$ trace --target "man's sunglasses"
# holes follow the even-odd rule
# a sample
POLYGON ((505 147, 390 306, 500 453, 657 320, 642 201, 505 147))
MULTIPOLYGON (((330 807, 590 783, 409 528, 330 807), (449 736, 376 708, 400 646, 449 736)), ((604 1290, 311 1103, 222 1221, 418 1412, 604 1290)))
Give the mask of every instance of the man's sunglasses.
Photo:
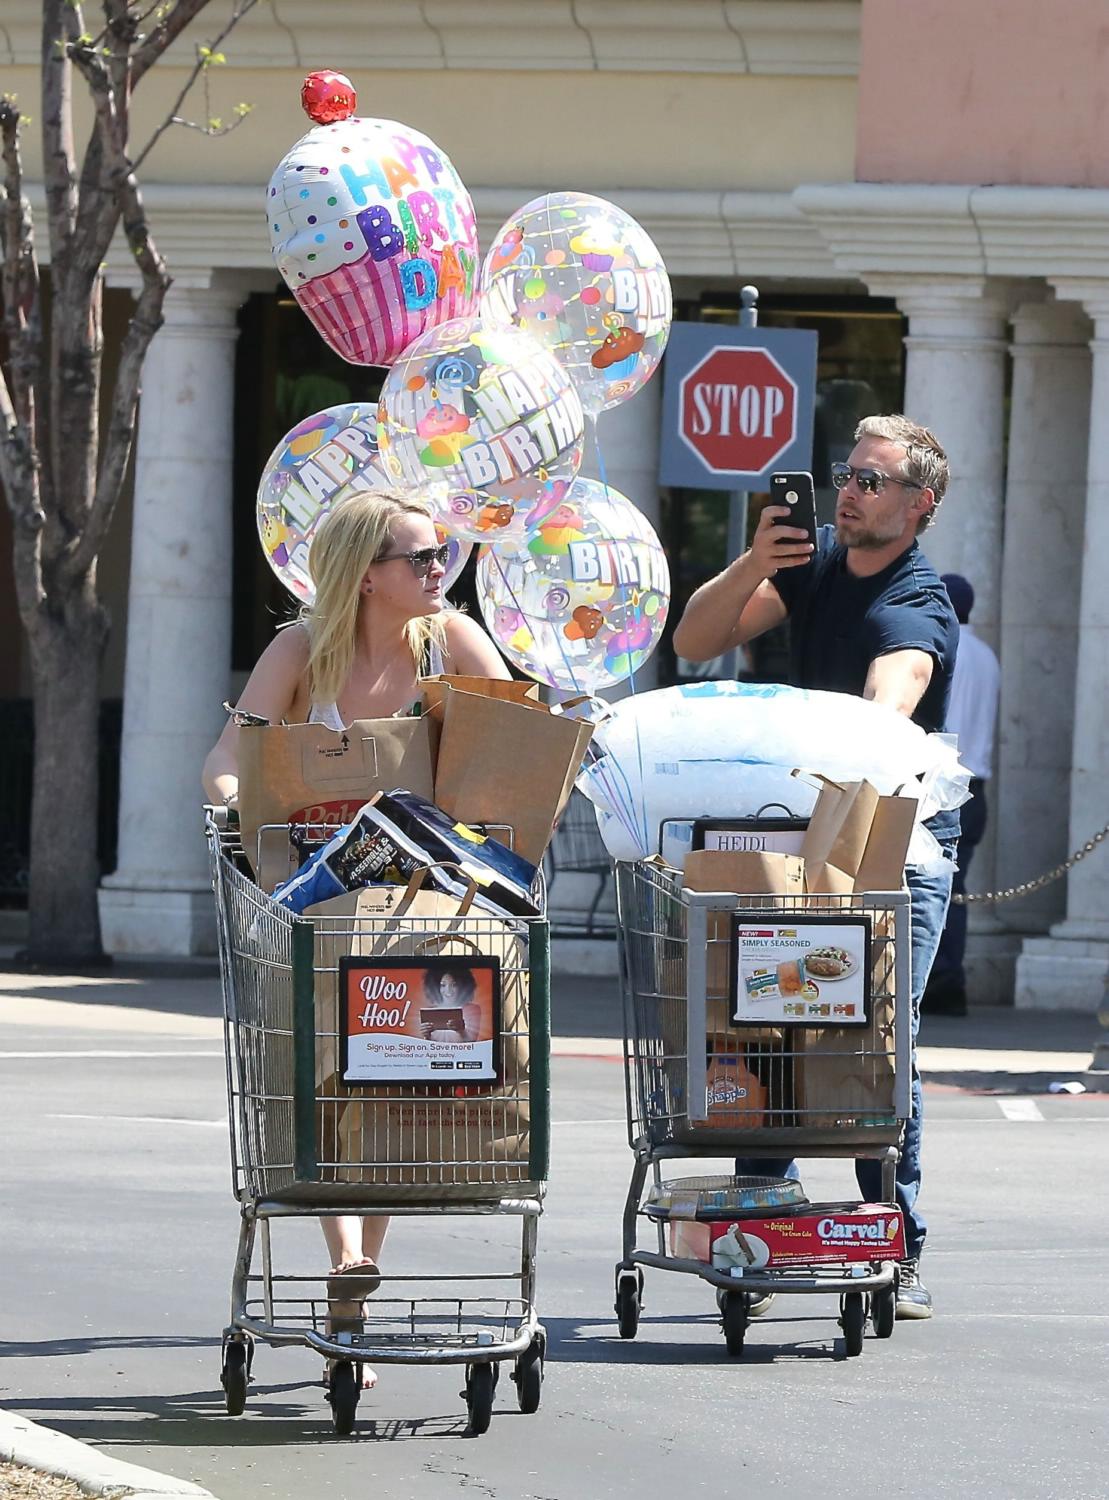
POLYGON ((867 467, 857 468, 843 462, 831 464, 831 483, 837 491, 844 489, 853 477, 860 492, 865 495, 876 495, 881 493, 887 483, 893 483, 904 488, 919 489, 925 488, 917 483, 867 467))
POLYGON ((433 565, 437 564, 441 568, 446 570, 450 554, 451 543, 444 543, 438 546, 421 548, 406 552, 389 555, 376 559, 380 563, 396 560, 407 560, 417 578, 426 578, 433 565))

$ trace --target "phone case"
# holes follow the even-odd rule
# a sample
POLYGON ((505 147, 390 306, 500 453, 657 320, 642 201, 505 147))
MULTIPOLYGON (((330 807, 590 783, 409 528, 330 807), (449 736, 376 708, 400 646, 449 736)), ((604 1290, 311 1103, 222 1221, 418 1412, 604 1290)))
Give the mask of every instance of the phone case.
POLYGON ((775 518, 775 525, 792 525, 807 531, 811 543, 816 546, 816 523, 815 498, 812 475, 806 472, 772 474, 770 481, 770 504, 775 505, 790 505, 791 516, 775 518), (785 496, 791 491, 797 491, 797 498, 791 503, 785 496))

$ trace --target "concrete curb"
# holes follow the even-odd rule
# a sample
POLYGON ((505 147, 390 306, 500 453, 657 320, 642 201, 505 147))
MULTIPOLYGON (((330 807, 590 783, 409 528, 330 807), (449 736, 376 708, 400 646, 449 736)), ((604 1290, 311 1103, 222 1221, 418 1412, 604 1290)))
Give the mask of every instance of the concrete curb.
POLYGON ((190 1482, 109 1457, 87 1444, 8 1412, 0 1411, 0 1460, 11 1462, 74 1482, 87 1494, 114 1500, 165 1500, 169 1497, 189 1497, 193 1500, 215 1500, 210 1491, 190 1482))

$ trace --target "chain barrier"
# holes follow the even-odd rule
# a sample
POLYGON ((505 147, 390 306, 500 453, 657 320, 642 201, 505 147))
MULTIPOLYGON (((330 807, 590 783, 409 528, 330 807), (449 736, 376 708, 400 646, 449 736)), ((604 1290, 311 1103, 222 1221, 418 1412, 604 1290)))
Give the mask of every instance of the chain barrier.
POLYGON ((1046 874, 1036 879, 994 892, 974 894, 953 894, 952 903, 963 904, 1009 901, 1042 888, 1061 878, 1078 863, 1085 858, 1104 840, 1109 836, 1109 823, 1104 828, 1096 833, 1077 851, 1046 874))

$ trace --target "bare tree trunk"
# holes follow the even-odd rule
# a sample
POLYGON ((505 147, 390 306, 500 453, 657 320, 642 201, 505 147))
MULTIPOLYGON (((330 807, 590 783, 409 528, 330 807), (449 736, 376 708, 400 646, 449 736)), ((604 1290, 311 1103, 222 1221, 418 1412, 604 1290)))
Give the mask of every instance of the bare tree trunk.
POLYGON ((35 761, 32 811, 29 955, 35 960, 53 965, 92 961, 101 955, 97 886, 99 672, 107 631, 107 616, 97 601, 93 575, 71 593, 61 617, 41 610, 28 629, 34 696, 35 761))
MULTIPOLYGON (((43 323, 34 225, 24 189, 20 110, 14 96, 0 95, 0 307, 8 348, 7 366, 0 365, 0 478, 11 513, 15 593, 29 644, 35 708, 29 958, 53 964, 101 957, 97 889, 99 674, 109 620, 96 595, 96 564, 130 463, 144 356, 159 327, 170 277, 149 231, 136 169, 170 124, 192 124, 178 114, 189 88, 221 57, 217 45, 259 0, 231 0, 230 12, 212 47, 200 47, 175 104, 137 154, 129 140, 133 89, 210 0, 172 0, 156 5, 134 0, 102 0, 103 30, 86 29, 82 0, 42 0, 42 110, 43 164, 53 297, 48 329, 43 323), (119 228, 143 280, 110 393, 101 390, 103 261, 119 228), (72 88, 75 67, 86 82, 95 113, 93 132, 80 162, 74 146, 72 88)), ((229 126, 195 126, 206 134, 222 134, 242 120, 249 107, 241 104, 229 126)))

